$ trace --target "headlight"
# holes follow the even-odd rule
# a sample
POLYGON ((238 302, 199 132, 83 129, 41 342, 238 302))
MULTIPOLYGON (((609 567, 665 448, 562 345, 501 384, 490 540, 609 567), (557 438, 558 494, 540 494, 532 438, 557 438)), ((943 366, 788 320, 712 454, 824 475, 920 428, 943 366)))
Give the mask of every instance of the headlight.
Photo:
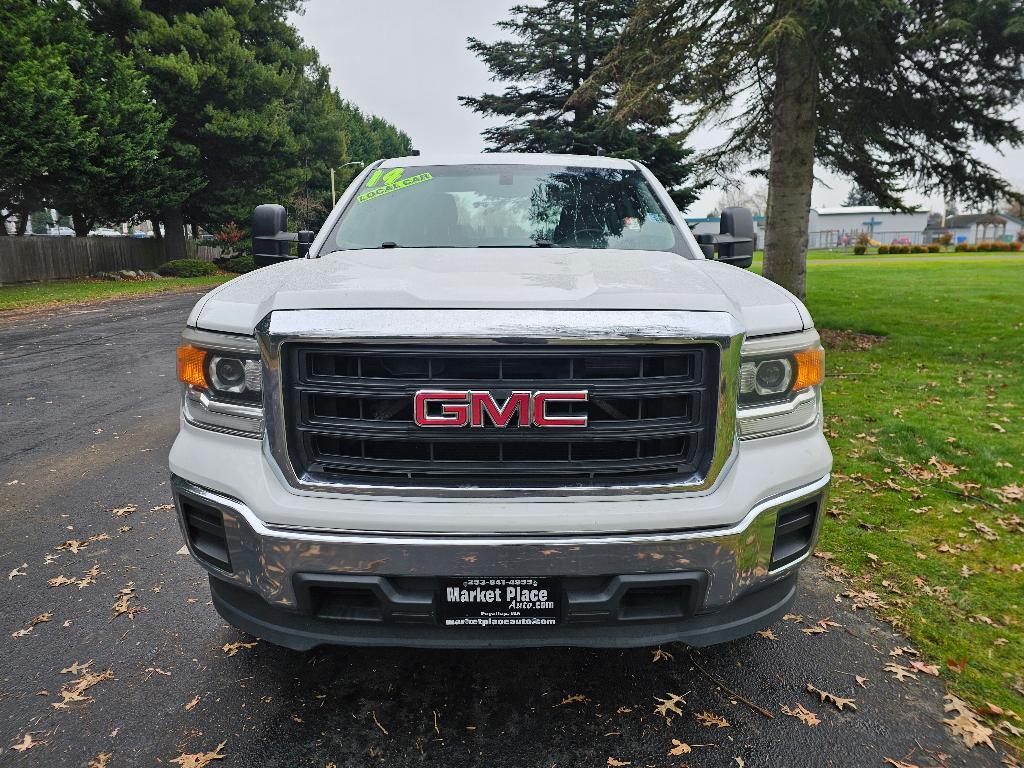
POLYGON ((183 335, 183 343, 178 349, 178 377, 184 384, 183 412, 186 420, 196 426, 258 437, 262 434, 263 424, 262 399, 262 367, 256 342, 253 338, 213 333, 187 328, 183 335))
POLYGON ((817 332, 812 331, 762 339, 751 339, 744 343, 741 358, 737 420, 739 436, 744 439, 778 434, 804 428, 815 423, 819 417, 821 409, 820 388, 824 375, 824 354, 817 332))

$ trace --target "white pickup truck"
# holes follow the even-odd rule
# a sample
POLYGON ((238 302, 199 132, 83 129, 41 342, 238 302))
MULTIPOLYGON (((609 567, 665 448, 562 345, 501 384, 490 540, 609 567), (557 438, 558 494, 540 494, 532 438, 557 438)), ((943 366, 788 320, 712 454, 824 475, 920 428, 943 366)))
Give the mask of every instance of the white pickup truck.
POLYGON ((268 265, 209 292, 191 312, 177 358, 183 389, 180 432, 169 457, 177 508, 187 547, 209 574, 214 606, 226 620, 247 632, 298 650, 325 644, 434 646, 636 646, 678 641, 701 646, 747 635, 778 620, 794 599, 798 569, 815 545, 832 461, 822 429, 823 352, 809 314, 793 295, 747 270, 753 253, 753 219, 744 209, 726 209, 719 234, 695 239, 666 191, 647 169, 634 161, 581 156, 488 154, 468 157, 410 157, 376 162, 353 181, 318 234, 289 234, 281 206, 259 206, 252 222, 257 263, 268 265))

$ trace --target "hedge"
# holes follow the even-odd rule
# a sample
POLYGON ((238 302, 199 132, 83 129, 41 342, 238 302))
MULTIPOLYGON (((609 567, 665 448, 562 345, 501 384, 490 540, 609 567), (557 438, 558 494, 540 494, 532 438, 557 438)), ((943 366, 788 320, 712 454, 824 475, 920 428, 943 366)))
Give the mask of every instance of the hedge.
POLYGON ((173 277, 193 277, 208 276, 217 274, 218 270, 217 266, 210 262, 203 261, 196 259, 179 259, 167 262, 158 268, 158 273, 164 276, 173 277))

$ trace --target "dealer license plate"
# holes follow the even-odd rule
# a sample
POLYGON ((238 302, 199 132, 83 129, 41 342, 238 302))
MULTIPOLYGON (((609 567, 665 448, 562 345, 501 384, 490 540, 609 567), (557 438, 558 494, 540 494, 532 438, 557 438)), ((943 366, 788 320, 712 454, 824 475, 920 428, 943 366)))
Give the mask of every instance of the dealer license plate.
POLYGON ((556 578, 528 578, 455 578, 442 580, 440 599, 440 621, 445 626, 495 627, 506 626, 533 626, 554 625, 558 622, 560 602, 556 578))

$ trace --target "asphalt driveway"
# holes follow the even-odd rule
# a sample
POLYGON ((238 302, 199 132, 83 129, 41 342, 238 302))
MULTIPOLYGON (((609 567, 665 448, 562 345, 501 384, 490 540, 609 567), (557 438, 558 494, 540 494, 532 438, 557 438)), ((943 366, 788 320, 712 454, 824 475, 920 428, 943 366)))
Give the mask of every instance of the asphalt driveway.
MULTIPOLYGON (((848 588, 830 579, 817 561, 805 570, 795 612, 766 635, 694 652, 679 646, 629 650, 430 651, 395 649, 323 649, 304 654, 284 650, 229 629, 211 608, 205 574, 181 551, 182 543, 171 508, 166 457, 178 424, 173 346, 195 295, 171 295, 0 319, 0 739, 0 766, 164 766, 183 755, 224 755, 214 766, 545 766, 875 766, 907 764, 918 766, 998 766, 1002 755, 980 745, 969 752, 944 724, 941 681, 922 673, 901 683, 882 667, 912 658, 907 642, 840 595, 848 588), (807 684, 855 703, 841 709, 807 690, 807 684), (664 717, 655 711, 659 699, 676 702, 664 717)), ((199 758, 176 765, 205 766, 199 758)))

